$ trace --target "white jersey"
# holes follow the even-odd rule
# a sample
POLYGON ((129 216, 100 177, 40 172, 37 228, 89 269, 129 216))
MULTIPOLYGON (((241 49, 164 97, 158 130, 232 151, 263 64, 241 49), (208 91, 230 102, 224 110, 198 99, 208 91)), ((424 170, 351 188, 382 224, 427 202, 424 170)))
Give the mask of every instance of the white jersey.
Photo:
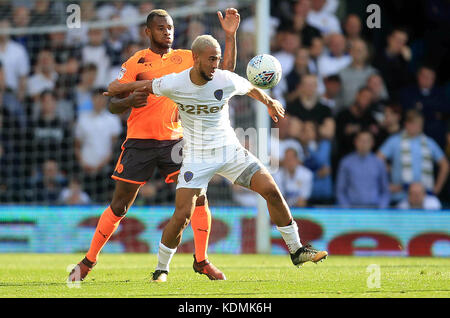
POLYGON ((229 107, 228 102, 231 97, 235 95, 244 95, 248 93, 252 87, 251 83, 246 79, 232 72, 224 70, 216 69, 212 80, 201 86, 192 83, 190 76, 190 68, 180 73, 173 73, 153 80, 152 88, 155 95, 168 97, 177 104, 183 129, 183 135, 185 140, 184 153, 198 153, 198 151, 209 150, 239 143, 235 133, 231 125, 229 117, 229 107))

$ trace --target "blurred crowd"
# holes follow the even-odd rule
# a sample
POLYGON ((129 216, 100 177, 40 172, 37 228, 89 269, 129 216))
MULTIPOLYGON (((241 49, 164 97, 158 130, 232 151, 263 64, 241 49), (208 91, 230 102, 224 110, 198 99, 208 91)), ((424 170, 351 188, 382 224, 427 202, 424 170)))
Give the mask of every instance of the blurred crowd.
MULTIPOLYGON (((279 129, 279 153, 271 155, 281 164, 274 176, 289 205, 299 207, 329 205, 345 208, 361 208, 440 209, 450 204, 449 166, 450 150, 450 79, 448 69, 450 62, 449 33, 442 30, 450 30, 450 3, 445 0, 420 1, 410 9, 415 14, 401 13, 408 5, 408 1, 380 2, 382 17, 380 29, 369 29, 366 24, 368 1, 310 0, 282 0, 271 2, 271 17, 267 24, 271 39, 271 52, 282 64, 283 79, 270 93, 285 105, 288 117, 273 126, 279 129)), ((77 204, 101 203, 109 201, 115 184, 110 178, 126 133, 127 112, 117 117, 107 111, 108 99, 101 94, 109 83, 117 77, 121 64, 137 51, 149 47, 144 31, 145 24, 124 27, 66 29, 48 33, 0 34, 0 203, 77 204)), ((0 2, 0 29, 37 27, 65 23, 57 12, 64 9, 58 1, 37 0, 33 1, 0 2)), ((111 21, 124 18, 131 20, 147 13, 155 6, 150 2, 100 1, 80 1, 82 21, 111 21)), ((188 48, 197 34, 212 33, 223 44, 223 35, 214 13, 175 18, 175 48, 188 48)), ((255 7, 240 8, 241 22, 238 34, 238 62, 236 72, 243 76, 247 62, 255 55, 255 7)), ((212 204, 256 205, 256 196, 244 189, 238 189, 218 177, 213 179, 208 194, 212 204)), ((173 204, 174 188, 157 176, 141 188, 136 204, 173 204)), ((254 110, 247 100, 238 97, 231 104, 234 127, 253 126, 254 110)), ((230 1, 215 1, 220 9, 232 6, 230 1)), ((163 5, 169 12, 177 3, 171 1, 163 5)))

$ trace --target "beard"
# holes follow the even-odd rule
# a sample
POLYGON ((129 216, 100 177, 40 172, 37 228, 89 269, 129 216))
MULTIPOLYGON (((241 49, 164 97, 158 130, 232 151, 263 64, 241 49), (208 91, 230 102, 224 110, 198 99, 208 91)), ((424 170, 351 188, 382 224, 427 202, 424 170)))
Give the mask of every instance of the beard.
POLYGON ((200 74, 204 80, 209 81, 213 80, 211 79, 213 78, 208 77, 205 72, 204 73, 201 69, 200 74))

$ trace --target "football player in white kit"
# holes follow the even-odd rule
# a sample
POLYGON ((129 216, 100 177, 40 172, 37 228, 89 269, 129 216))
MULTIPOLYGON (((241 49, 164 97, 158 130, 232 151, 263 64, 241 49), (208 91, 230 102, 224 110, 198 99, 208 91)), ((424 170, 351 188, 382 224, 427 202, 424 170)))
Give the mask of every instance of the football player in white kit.
POLYGON ((178 179, 175 203, 175 212, 163 231, 158 254, 158 264, 152 278, 153 281, 163 282, 167 280, 170 261, 180 243, 184 228, 188 225, 195 206, 196 198, 206 191, 210 179, 216 174, 222 175, 234 183, 248 188, 258 193, 266 200, 271 220, 275 223, 288 247, 294 265, 299 266, 308 261, 317 262, 327 257, 327 251, 318 251, 309 246, 301 246, 297 224, 293 219, 288 206, 273 178, 268 171, 255 156, 250 153, 240 144, 230 123, 228 100, 235 95, 247 95, 265 104, 271 117, 275 122, 284 117, 284 109, 282 105, 259 89, 251 85, 249 81, 232 72, 218 69, 221 56, 220 44, 211 35, 203 35, 196 38, 192 45, 194 66, 180 73, 174 73, 152 80, 147 87, 148 92, 160 96, 165 96, 177 103, 185 141, 183 148, 183 163, 178 179))

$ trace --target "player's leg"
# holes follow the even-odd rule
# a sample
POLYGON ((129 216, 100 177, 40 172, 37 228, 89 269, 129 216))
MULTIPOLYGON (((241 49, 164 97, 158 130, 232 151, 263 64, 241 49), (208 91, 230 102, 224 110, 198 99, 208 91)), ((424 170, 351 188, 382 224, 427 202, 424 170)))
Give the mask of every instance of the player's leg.
MULTIPOLYGON (((193 230, 194 238, 194 248, 195 252, 194 256, 195 258, 194 263, 200 263, 207 260, 207 252, 208 244, 211 228, 211 212, 208 205, 206 194, 202 194, 197 198, 194 211, 191 217, 191 225, 193 230)), ((177 182, 179 171, 176 171, 177 173, 168 174, 168 178, 165 179, 167 183, 177 182)))
POLYGON ((88 274, 96 264, 98 256, 103 247, 113 234, 117 228, 134 201, 140 188, 140 184, 129 183, 118 180, 116 183, 115 189, 111 203, 103 212, 99 220, 96 228, 88 251, 85 257, 71 272, 69 276, 69 281, 82 281, 88 274))
POLYGON ((153 281, 162 282, 166 281, 169 270, 170 261, 175 253, 177 248, 181 241, 183 231, 189 223, 193 212, 194 212, 196 200, 200 194, 201 189, 187 188, 180 188, 176 190, 175 211, 171 218, 164 228, 159 246, 158 257, 158 263, 152 278, 153 281))
MULTIPOLYGON (((194 236, 194 257, 193 268, 195 272, 205 275, 212 280, 221 280, 226 279, 224 274, 208 260, 207 251, 210 233, 211 233, 211 212, 208 205, 206 194, 197 197, 194 211, 191 217, 191 225, 194 236)), ((158 168, 163 175, 166 175, 165 183, 177 183, 180 169, 181 169, 180 156, 182 141, 174 145, 163 148, 160 149, 158 168)))
POLYGON ((276 225, 282 236, 288 248, 293 264, 299 266, 308 261, 317 262, 322 260, 327 257, 328 253, 325 251, 318 251, 314 249, 309 245, 303 246, 300 241, 299 232, 297 224, 293 219, 289 208, 273 178, 265 168, 261 168, 252 175, 250 182, 250 189, 258 193, 266 200, 271 220, 276 225))
POLYGON ((69 280, 73 281, 78 280, 83 280, 95 265, 99 254, 103 247, 113 234, 121 221, 133 203, 141 186, 152 176, 156 165, 156 158, 154 149, 142 149, 138 147, 134 147, 130 142, 137 142, 133 140, 127 140, 122 147, 122 152, 118 160, 112 178, 116 180, 115 188, 110 206, 102 213, 93 236, 89 250, 84 259, 77 264, 69 276, 69 280))
POLYGON ((197 198, 195 208, 191 218, 191 226, 193 230, 195 251, 194 256, 193 268, 196 273, 206 275, 211 280, 226 280, 226 275, 208 260, 207 251, 211 227, 211 213, 208 206, 206 195, 202 195, 197 198))

